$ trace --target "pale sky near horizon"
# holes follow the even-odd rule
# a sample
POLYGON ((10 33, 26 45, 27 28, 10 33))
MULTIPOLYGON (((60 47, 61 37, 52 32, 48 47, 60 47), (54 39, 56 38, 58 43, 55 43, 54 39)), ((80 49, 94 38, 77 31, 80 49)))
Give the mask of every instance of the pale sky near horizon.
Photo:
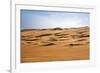
POLYGON ((90 17, 89 13, 85 13, 79 12, 81 13, 77 12, 68 12, 54 11, 47 11, 33 10, 21 10, 21 23, 20 21, 21 25, 21 29, 35 29, 50 28, 57 28, 55 27, 65 28, 78 27, 89 26, 90 22, 89 24, 90 17))

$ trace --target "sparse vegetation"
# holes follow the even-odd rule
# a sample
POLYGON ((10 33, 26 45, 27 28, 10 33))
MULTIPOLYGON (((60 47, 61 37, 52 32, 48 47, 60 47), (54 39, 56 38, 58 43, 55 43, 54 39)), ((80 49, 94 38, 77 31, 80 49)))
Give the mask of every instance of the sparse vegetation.
POLYGON ((62 28, 56 27, 58 28, 54 28, 51 30, 64 30, 62 28))

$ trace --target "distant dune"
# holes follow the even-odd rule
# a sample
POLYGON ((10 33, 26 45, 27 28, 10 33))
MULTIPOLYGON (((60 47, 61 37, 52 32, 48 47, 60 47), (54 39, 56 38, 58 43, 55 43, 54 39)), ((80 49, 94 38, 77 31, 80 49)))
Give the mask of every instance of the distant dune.
POLYGON ((89 58, 89 35, 90 37, 89 32, 89 28, 87 25, 86 27, 74 28, 62 28, 56 27, 58 28, 38 29, 27 29, 21 30, 21 63, 38 62, 55 61, 60 61, 77 60, 88 60, 89 58))

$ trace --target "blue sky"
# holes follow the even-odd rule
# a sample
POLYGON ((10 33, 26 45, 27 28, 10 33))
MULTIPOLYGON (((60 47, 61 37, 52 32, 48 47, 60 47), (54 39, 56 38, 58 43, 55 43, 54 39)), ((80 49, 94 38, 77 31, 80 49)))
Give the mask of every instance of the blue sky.
POLYGON ((21 10, 21 29, 38 29, 49 28, 53 28, 57 27, 66 28, 78 27, 89 26, 89 19, 90 21, 89 17, 89 13, 85 13, 73 12, 68 12, 54 11, 47 11, 33 10, 21 10))

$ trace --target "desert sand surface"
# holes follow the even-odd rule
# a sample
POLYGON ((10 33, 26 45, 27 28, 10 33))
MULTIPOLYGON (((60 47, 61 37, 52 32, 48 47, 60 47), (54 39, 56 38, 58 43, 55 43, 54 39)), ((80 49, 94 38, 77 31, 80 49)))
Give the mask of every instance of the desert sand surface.
POLYGON ((21 30, 21 63, 24 63, 39 62, 56 61, 61 61, 78 60, 88 60, 89 58, 89 27, 87 26, 83 27, 73 28, 56 28, 40 29, 27 29, 21 30))

